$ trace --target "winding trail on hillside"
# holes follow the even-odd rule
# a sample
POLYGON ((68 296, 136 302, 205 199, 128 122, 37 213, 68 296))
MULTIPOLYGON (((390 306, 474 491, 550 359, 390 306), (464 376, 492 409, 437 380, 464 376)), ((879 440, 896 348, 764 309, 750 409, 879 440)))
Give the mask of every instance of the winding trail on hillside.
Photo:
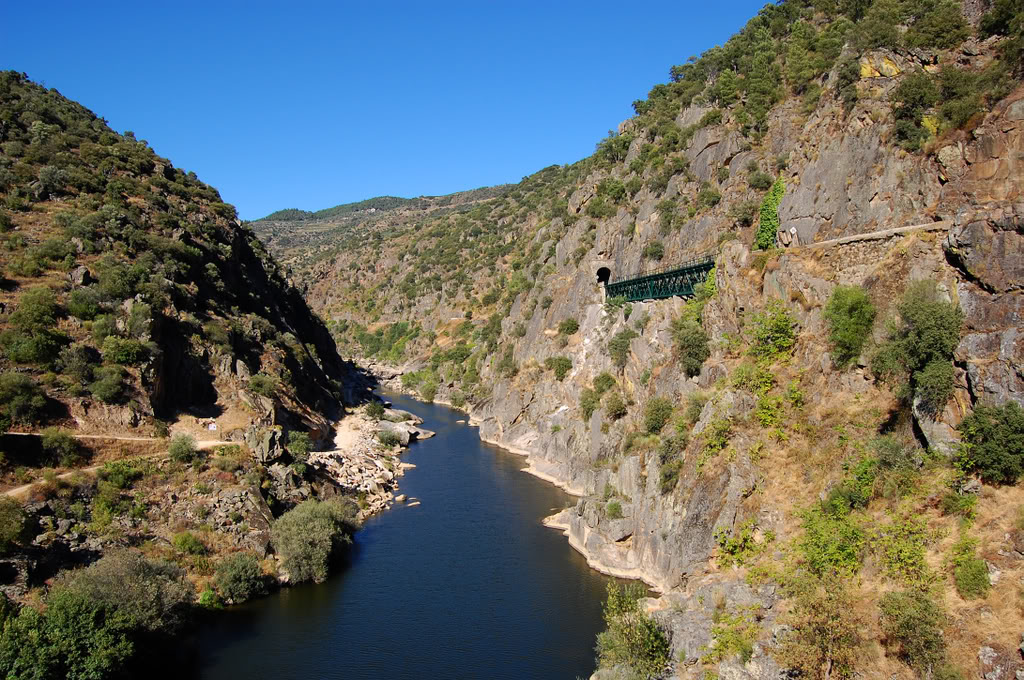
MULTIPOLYGON (((75 439, 97 439, 121 441, 149 442, 166 441, 155 437, 132 437, 108 435, 92 435, 74 434, 75 439)), ((32 489, 37 482, 32 482, 2 492, 2 495, 15 498, 23 495, 32 489)), ((77 473, 96 473, 104 464, 98 464, 89 467, 76 469, 57 475, 56 479, 66 479, 77 473)), ((199 451, 222 445, 228 445, 234 442, 219 440, 197 440, 196 447, 199 451)), ((6 435, 25 436, 41 436, 41 433, 7 432, 6 435)), ((141 457, 142 460, 156 459, 167 456, 167 453, 158 453, 141 457)))

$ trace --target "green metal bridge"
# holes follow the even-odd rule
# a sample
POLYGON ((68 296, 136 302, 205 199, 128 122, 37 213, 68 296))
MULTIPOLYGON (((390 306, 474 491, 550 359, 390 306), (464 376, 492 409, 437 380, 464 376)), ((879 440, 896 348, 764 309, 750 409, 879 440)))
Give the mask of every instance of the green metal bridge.
MULTIPOLYGON (((703 282, 715 265, 714 255, 705 254, 685 262, 616 281, 608 281, 609 271, 603 279, 607 297, 625 297, 628 302, 670 298, 675 296, 690 297, 694 295, 694 285, 703 282)), ((602 272, 599 272, 599 281, 602 280, 602 272)))

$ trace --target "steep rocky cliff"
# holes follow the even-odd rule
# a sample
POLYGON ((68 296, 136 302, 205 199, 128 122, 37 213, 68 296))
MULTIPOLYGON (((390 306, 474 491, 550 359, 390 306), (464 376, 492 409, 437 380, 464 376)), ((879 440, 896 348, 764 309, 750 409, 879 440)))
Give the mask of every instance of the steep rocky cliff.
POLYGON ((499 197, 376 242, 371 259, 364 241, 308 272, 310 302, 326 315, 340 347, 403 387, 468 409, 483 438, 528 455, 529 469, 580 496, 577 506, 549 519, 598 569, 644 580, 665 594, 648 607, 671 635, 670 669, 679 677, 781 678, 791 668, 813 677, 958 677, 1010 678, 1022 665, 1014 651, 1024 628, 1018 590, 1022 569, 1018 486, 980 483, 957 426, 980 406, 1024 404, 1021 323, 1024 210, 1020 162, 1024 105, 1013 48, 1021 24, 999 18, 1011 5, 876 2, 836 9, 835 4, 790 2, 768 7, 728 44, 672 71, 673 83, 658 86, 592 157, 571 166, 546 168, 499 197), (926 288, 933 310, 951 310, 959 340, 933 371, 949 376, 938 403, 929 403, 923 389, 893 384, 878 357, 910 313, 900 298, 926 288), (716 269, 694 298, 633 302, 606 298, 598 272, 618 279, 707 252, 715 257, 716 269), (841 362, 825 312, 840 285, 862 291, 877 313, 866 347, 841 362), (923 657, 892 623, 899 612, 943 611, 940 624, 917 619, 905 625, 933 636, 923 657), (985 587, 971 592, 961 579, 971 568, 985 587))

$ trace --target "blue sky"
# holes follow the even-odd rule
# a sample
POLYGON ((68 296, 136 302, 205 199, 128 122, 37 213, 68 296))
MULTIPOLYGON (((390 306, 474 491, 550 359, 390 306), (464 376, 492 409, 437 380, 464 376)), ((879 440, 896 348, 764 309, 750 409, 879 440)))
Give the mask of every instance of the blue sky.
POLYGON ((550 164, 573 162, 591 154, 597 141, 632 113, 631 103, 667 77, 669 67, 727 39, 758 11, 763 1, 725 0, 715 3, 667 2, 425 2, 327 3, 199 2, 13 3, 3 11, 8 29, 0 46, 0 68, 20 71, 90 108, 118 131, 132 130, 160 154, 214 186, 250 220, 281 208, 318 209, 380 195, 434 195, 517 180, 550 164))

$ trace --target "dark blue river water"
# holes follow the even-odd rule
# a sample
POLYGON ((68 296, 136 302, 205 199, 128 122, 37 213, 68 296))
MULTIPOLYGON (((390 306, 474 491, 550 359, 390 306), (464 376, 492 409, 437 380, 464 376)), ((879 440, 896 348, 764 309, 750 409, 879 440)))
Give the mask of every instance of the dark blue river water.
POLYGON ((602 628, 601 607, 608 579, 588 568, 583 557, 571 549, 560 532, 541 526, 542 518, 574 502, 566 493, 521 471, 525 459, 481 442, 475 428, 455 422, 466 416, 443 406, 421 403, 399 395, 387 395, 398 407, 417 413, 438 436, 412 445, 402 460, 417 465, 400 479, 401 492, 422 501, 414 507, 400 505, 369 520, 357 535, 348 560, 326 584, 299 586, 222 613, 200 631, 199 656, 204 680, 271 679, 429 679, 452 678, 573 680, 593 672, 595 635, 602 628))

